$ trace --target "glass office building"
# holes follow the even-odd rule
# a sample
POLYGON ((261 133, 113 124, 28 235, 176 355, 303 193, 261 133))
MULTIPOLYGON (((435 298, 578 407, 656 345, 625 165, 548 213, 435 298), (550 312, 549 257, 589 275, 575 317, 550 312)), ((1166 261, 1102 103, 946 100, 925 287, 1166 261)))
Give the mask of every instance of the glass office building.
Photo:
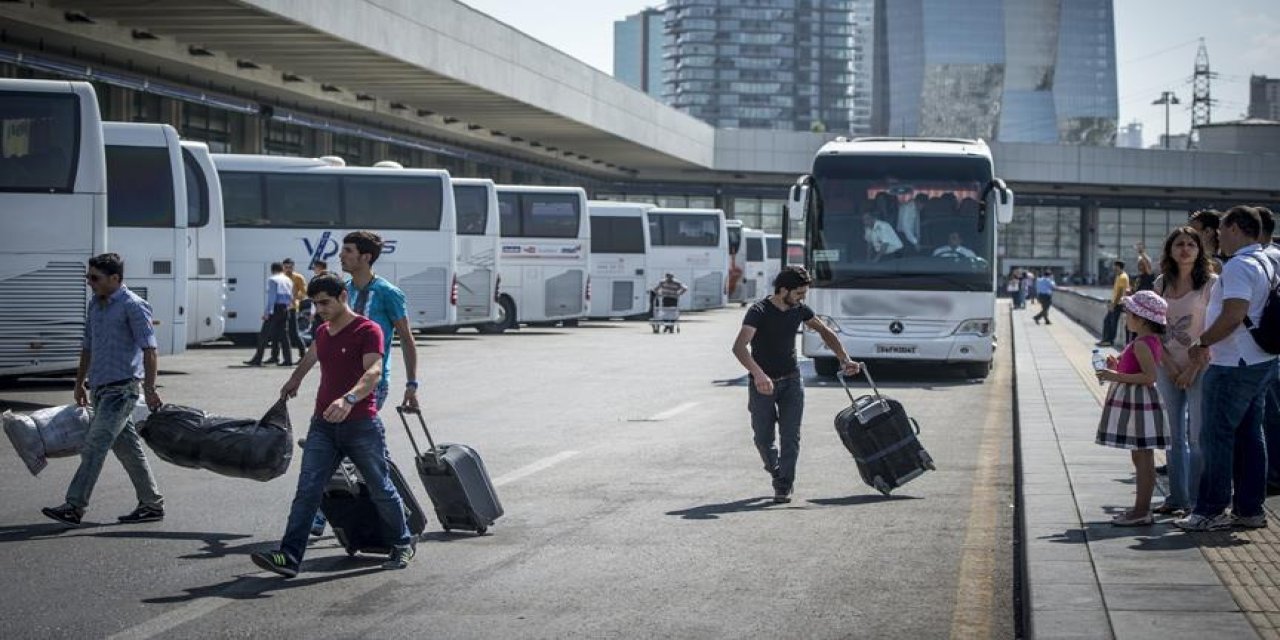
POLYGON ((874 0, 670 0, 665 9, 664 72, 663 101, 717 127, 794 130, 813 130, 867 134, 871 129, 872 70, 874 43, 874 0))
POLYGON ((886 97, 877 103, 879 132, 891 135, 972 137, 1010 142, 1110 145, 1114 141, 1118 116, 1114 28, 1112 0, 877 0, 875 13, 881 44, 877 50, 875 89, 886 97))
POLYGON ((647 9, 614 23, 614 41, 613 76, 619 80, 658 99, 662 98, 663 85, 662 78, 664 13, 656 9, 647 9))

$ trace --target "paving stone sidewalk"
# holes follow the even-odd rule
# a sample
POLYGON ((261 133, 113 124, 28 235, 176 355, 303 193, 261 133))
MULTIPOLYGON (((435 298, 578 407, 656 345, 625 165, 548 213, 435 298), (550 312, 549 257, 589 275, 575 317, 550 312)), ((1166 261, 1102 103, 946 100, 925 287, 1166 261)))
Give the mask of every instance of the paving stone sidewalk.
MULTIPOLYGON (((1105 389, 1093 377, 1090 359, 1095 337, 1065 316, 1055 313, 1052 325, 1035 325, 1030 311, 1011 311, 1022 463, 1023 517, 1030 633, 1033 638, 1194 639, 1280 637, 1280 538, 1273 529, 1187 534, 1172 527, 1170 518, 1161 518, 1151 527, 1115 528, 1110 518, 1133 504, 1134 476, 1128 452, 1094 444, 1105 389)), ((1268 502, 1270 520, 1277 523, 1274 501, 1268 502)))

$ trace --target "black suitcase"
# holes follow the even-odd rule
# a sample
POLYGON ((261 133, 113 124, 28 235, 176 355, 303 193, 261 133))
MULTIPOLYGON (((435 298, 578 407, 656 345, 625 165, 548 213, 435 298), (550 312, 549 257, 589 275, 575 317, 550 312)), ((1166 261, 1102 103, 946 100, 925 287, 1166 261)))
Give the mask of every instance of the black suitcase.
POLYGON ((853 405, 837 413, 834 424, 841 441, 856 460, 863 481, 885 495, 929 470, 936 469, 935 464, 918 439, 919 426, 898 401, 882 396, 864 364, 863 370, 874 394, 854 398, 841 373, 837 376, 853 405))
POLYGON ((482 536, 504 512, 484 464, 478 453, 466 445, 442 443, 436 446, 420 410, 403 407, 396 407, 415 451, 415 464, 442 527, 447 532, 457 529, 473 531, 482 536), (430 447, 425 453, 421 451, 410 427, 406 413, 416 414, 430 447))
MULTIPOLYGON (((385 554, 390 552, 390 535, 385 529, 370 495, 367 485, 354 464, 344 458, 327 486, 321 502, 321 511, 328 520, 338 541, 350 556, 358 553, 385 554)), ((388 459, 391 479, 404 504, 408 526, 411 535, 416 538, 426 529, 426 515, 398 467, 388 459)))

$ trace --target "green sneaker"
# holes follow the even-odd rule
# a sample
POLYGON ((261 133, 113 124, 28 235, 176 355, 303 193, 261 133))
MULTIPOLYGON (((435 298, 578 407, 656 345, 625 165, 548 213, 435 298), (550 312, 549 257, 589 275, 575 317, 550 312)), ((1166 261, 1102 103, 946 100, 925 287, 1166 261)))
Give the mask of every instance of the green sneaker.
POLYGON ((383 569, 393 570, 406 569, 416 554, 416 549, 414 544, 402 546, 393 546, 387 561, 382 564, 383 569))
POLYGON ((252 561, 258 566, 265 570, 276 573, 286 578, 290 578, 294 577, 298 574, 299 564, 291 561, 289 557, 284 553, 280 551, 273 551, 269 552, 254 552, 251 556, 252 561))

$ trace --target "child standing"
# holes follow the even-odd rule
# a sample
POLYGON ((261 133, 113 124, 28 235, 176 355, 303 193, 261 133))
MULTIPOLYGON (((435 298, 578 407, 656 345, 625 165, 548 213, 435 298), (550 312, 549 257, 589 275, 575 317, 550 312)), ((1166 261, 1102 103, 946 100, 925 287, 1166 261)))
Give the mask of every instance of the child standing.
POLYGON ((1126 312, 1126 328, 1137 336, 1123 351, 1119 359, 1108 357, 1106 369, 1097 372, 1098 380, 1112 383, 1108 391, 1096 439, 1097 444, 1130 450, 1137 477, 1137 491, 1133 509, 1113 517, 1112 524, 1116 526, 1145 526, 1153 523, 1150 505, 1155 483, 1154 450, 1169 448, 1170 440, 1164 409, 1156 387, 1157 371, 1163 354, 1160 337, 1164 332, 1167 321, 1167 302, 1153 291, 1145 290, 1123 299, 1121 304, 1126 312))

